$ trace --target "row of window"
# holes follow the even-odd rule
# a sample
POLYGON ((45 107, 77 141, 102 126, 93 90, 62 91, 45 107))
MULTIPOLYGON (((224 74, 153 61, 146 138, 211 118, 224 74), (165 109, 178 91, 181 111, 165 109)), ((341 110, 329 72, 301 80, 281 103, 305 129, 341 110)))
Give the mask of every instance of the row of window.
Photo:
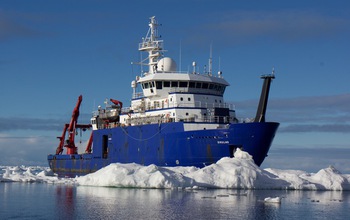
POLYGON ((142 85, 142 89, 146 89, 155 87, 156 89, 169 88, 190 88, 203 89, 207 89, 222 92, 222 94, 225 90, 226 86, 224 85, 212 83, 202 82, 197 82, 189 81, 191 82, 183 81, 152 81, 150 82, 145 82, 140 85, 142 85))

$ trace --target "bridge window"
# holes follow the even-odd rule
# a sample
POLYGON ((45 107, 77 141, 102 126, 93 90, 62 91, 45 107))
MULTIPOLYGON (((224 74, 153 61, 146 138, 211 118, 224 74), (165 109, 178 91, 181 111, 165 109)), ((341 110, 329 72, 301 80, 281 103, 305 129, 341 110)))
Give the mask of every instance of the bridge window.
POLYGON ((201 88, 202 87, 202 83, 198 82, 196 84, 196 88, 201 88))
POLYGON ((162 81, 156 81, 156 89, 162 89, 162 81))
POLYGON ((189 88, 195 88, 195 82, 189 82, 189 88))
POLYGON ((178 87, 178 82, 176 81, 172 81, 171 83, 171 87, 178 87))
POLYGON ((170 87, 170 81, 164 81, 163 83, 164 87, 170 87))
POLYGON ((207 83, 203 83, 202 86, 203 89, 208 89, 209 84, 207 83))
POLYGON ((179 83, 179 87, 183 87, 181 88, 187 87, 187 82, 184 82, 180 81, 179 83))

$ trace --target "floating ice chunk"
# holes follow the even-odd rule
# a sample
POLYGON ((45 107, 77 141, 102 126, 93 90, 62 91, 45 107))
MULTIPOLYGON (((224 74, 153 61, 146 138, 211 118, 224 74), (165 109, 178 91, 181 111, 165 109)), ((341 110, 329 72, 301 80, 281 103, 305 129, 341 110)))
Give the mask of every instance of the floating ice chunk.
POLYGON ((264 199, 264 202, 267 203, 281 203, 281 198, 280 197, 270 198, 272 197, 268 197, 264 199))

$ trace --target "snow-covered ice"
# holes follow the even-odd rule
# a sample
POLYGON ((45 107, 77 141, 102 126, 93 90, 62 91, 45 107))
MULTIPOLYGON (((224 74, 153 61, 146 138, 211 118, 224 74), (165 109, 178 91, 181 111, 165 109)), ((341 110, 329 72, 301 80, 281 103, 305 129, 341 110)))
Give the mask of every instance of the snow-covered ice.
POLYGON ((269 168, 262 169, 255 165, 250 155, 243 151, 237 150, 234 158, 224 157, 216 163, 200 169, 195 167, 159 167, 155 165, 144 166, 133 163, 126 164, 114 163, 95 172, 87 175, 73 178, 59 178, 46 167, 32 167, 18 166, 14 167, 6 166, 0 166, 0 182, 12 181, 17 182, 39 182, 57 184, 67 184, 97 186, 128 187, 145 188, 185 188, 189 189, 208 188, 254 189, 278 189, 301 190, 350 190, 350 174, 342 174, 335 168, 330 166, 315 173, 310 173, 298 170, 285 170, 269 168))

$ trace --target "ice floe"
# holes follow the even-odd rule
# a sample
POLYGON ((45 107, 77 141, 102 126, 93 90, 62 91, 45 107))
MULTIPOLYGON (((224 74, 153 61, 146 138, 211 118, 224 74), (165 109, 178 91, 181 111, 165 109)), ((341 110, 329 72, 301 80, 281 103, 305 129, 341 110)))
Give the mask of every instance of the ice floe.
POLYGON ((145 188, 187 188, 191 189, 206 188, 256 189, 322 190, 350 190, 350 174, 342 174, 335 168, 331 166, 321 170, 316 173, 310 173, 299 170, 285 170, 270 168, 262 169, 255 165, 250 155, 243 151, 237 150, 234 158, 223 158, 216 163, 200 169, 195 167, 159 167, 155 165, 144 166, 133 163, 126 164, 114 163, 95 172, 87 175, 73 178, 59 178, 46 167, 32 167, 18 166, 14 167, 6 166, 0 166, 0 182, 14 181, 15 182, 39 182, 57 184, 70 184, 96 186, 128 187, 145 188))

